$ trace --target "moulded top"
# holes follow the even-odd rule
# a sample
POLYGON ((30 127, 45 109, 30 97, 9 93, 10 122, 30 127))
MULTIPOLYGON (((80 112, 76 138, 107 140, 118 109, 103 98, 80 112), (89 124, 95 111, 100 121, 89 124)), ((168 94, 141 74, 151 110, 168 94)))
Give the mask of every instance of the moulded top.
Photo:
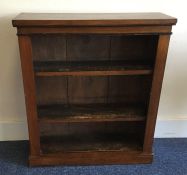
POLYGON ((19 14, 16 18, 14 18, 12 22, 14 27, 31 26, 31 27, 44 26, 134 26, 138 25, 140 26, 167 25, 172 25, 176 24, 177 20, 176 18, 160 13, 154 12, 156 13, 23 13, 19 14))

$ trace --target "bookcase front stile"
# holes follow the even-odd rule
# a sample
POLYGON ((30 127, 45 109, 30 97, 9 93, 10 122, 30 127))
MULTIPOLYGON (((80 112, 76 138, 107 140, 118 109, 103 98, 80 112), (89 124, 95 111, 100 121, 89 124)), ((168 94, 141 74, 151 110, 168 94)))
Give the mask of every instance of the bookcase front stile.
POLYGON ((143 148, 145 153, 151 153, 152 151, 152 146, 151 146, 153 143, 154 133, 157 115, 158 108, 159 104, 160 95, 161 91, 163 78, 164 74, 165 66, 167 55, 170 37, 170 35, 160 35, 159 37, 155 63, 153 76, 151 92, 150 93, 150 99, 149 104, 147 117, 146 130, 144 142, 144 148, 143 148))
POLYGON ((26 108, 28 124, 29 135, 30 145, 30 154, 33 156, 39 156, 40 154, 40 150, 39 133, 39 129, 37 119, 36 97, 35 86, 35 81, 33 69, 32 58, 32 47, 30 39, 30 38, 31 37, 22 35, 18 37, 19 42, 20 54, 22 71, 23 81, 25 97, 26 108))

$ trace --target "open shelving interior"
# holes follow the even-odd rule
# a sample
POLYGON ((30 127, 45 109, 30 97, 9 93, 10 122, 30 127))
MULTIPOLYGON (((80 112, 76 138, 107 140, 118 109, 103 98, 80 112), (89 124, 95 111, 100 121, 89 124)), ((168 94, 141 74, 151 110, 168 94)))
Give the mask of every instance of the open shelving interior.
POLYGON ((84 134, 78 135, 80 134, 74 134, 70 136, 53 136, 41 137, 41 149, 43 154, 50 154, 55 153, 68 152, 93 151, 132 151, 137 152, 142 150, 142 145, 140 141, 140 138, 137 138, 137 135, 133 134, 130 135, 122 133, 114 134, 114 131, 113 133, 107 134, 99 134, 99 133, 92 135, 84 134))
POLYGON ((34 69, 36 76, 61 76, 66 75, 71 76, 93 76, 116 75, 143 75, 152 74, 153 70, 154 59, 156 51, 157 36, 145 35, 136 36, 132 35, 127 36, 123 35, 98 35, 90 34, 92 35, 84 34, 74 35, 68 34, 70 35, 33 35, 32 38, 33 53, 34 69))
POLYGON ((37 77, 37 103, 38 119, 41 132, 40 142, 42 154, 54 154, 63 152, 86 151, 122 151, 141 152, 142 148, 143 136, 144 130, 136 131, 138 127, 145 125, 147 112, 147 104, 143 101, 147 101, 150 87, 150 75, 143 77, 140 75, 136 76, 104 76, 84 77, 80 76, 76 77, 37 77), (113 127, 109 125, 116 123, 121 124, 121 129, 127 122, 126 130, 119 131, 119 126, 113 127), (90 127, 89 124, 92 124, 94 128, 104 128, 99 131, 89 131, 90 127), (136 127, 131 127, 132 123, 136 123, 136 127), (85 130, 82 125, 89 125, 85 130), (126 92, 127 84, 130 89, 126 92), (106 128, 110 130, 105 133, 106 128))
POLYGON ((69 34, 67 35, 32 35, 33 64, 35 75, 38 119, 41 133, 40 141, 42 154, 78 151, 141 151, 142 149, 144 132, 152 77, 157 41, 157 36, 145 35, 132 35, 128 36, 118 35, 90 35, 86 34, 74 35, 69 34), (90 132, 90 124, 93 125, 90 132), (83 124, 88 128, 82 127, 83 124), (120 125, 121 130, 117 126, 120 125), (100 128, 97 130, 92 128, 100 128))
POLYGON ((142 77, 141 75, 130 77, 132 76, 122 76, 98 76, 90 77, 86 76, 66 77, 38 77, 36 80, 38 118, 40 122, 48 122, 52 123, 63 122, 81 122, 96 121, 100 122, 105 121, 146 121, 147 104, 151 83, 150 76, 142 77), (128 85, 129 91, 125 90, 128 85))
POLYGON ((109 122, 101 123, 97 123, 91 122, 93 123, 73 123, 70 125, 67 123, 60 124, 58 123, 51 125, 48 123, 40 123, 41 127, 41 148, 42 154, 51 154, 67 152, 94 151, 121 151, 142 152, 143 141, 144 125, 142 122, 140 126, 140 124, 135 122, 131 122, 130 125, 125 122, 119 122, 107 123, 109 122))

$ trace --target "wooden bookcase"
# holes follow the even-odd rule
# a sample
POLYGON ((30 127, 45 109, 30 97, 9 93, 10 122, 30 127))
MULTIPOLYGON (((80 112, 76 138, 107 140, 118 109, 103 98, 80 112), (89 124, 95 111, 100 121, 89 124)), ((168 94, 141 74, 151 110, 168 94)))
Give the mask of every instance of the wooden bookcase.
POLYGON ((29 161, 30 165, 53 165, 62 164, 66 165, 83 164, 113 164, 136 163, 150 163, 153 157, 152 150, 152 146, 156 119, 169 41, 172 27, 178 21, 174 18, 160 13, 101 14, 48 14, 22 13, 13 20, 13 26, 17 27, 23 78, 28 121, 30 148, 30 154, 29 161))

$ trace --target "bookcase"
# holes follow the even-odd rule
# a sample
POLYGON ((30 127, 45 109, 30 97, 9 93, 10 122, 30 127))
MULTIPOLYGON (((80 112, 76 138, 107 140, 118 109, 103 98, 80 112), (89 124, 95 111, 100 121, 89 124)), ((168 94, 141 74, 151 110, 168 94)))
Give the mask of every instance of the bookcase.
POLYGON ((29 164, 32 166, 43 165, 64 165, 109 164, 150 163, 153 159, 152 146, 157 113, 170 35, 172 27, 178 21, 174 18, 160 13, 85 14, 64 14, 22 13, 13 20, 13 26, 17 28, 17 32, 19 43, 24 89, 28 123, 30 148, 29 164))

